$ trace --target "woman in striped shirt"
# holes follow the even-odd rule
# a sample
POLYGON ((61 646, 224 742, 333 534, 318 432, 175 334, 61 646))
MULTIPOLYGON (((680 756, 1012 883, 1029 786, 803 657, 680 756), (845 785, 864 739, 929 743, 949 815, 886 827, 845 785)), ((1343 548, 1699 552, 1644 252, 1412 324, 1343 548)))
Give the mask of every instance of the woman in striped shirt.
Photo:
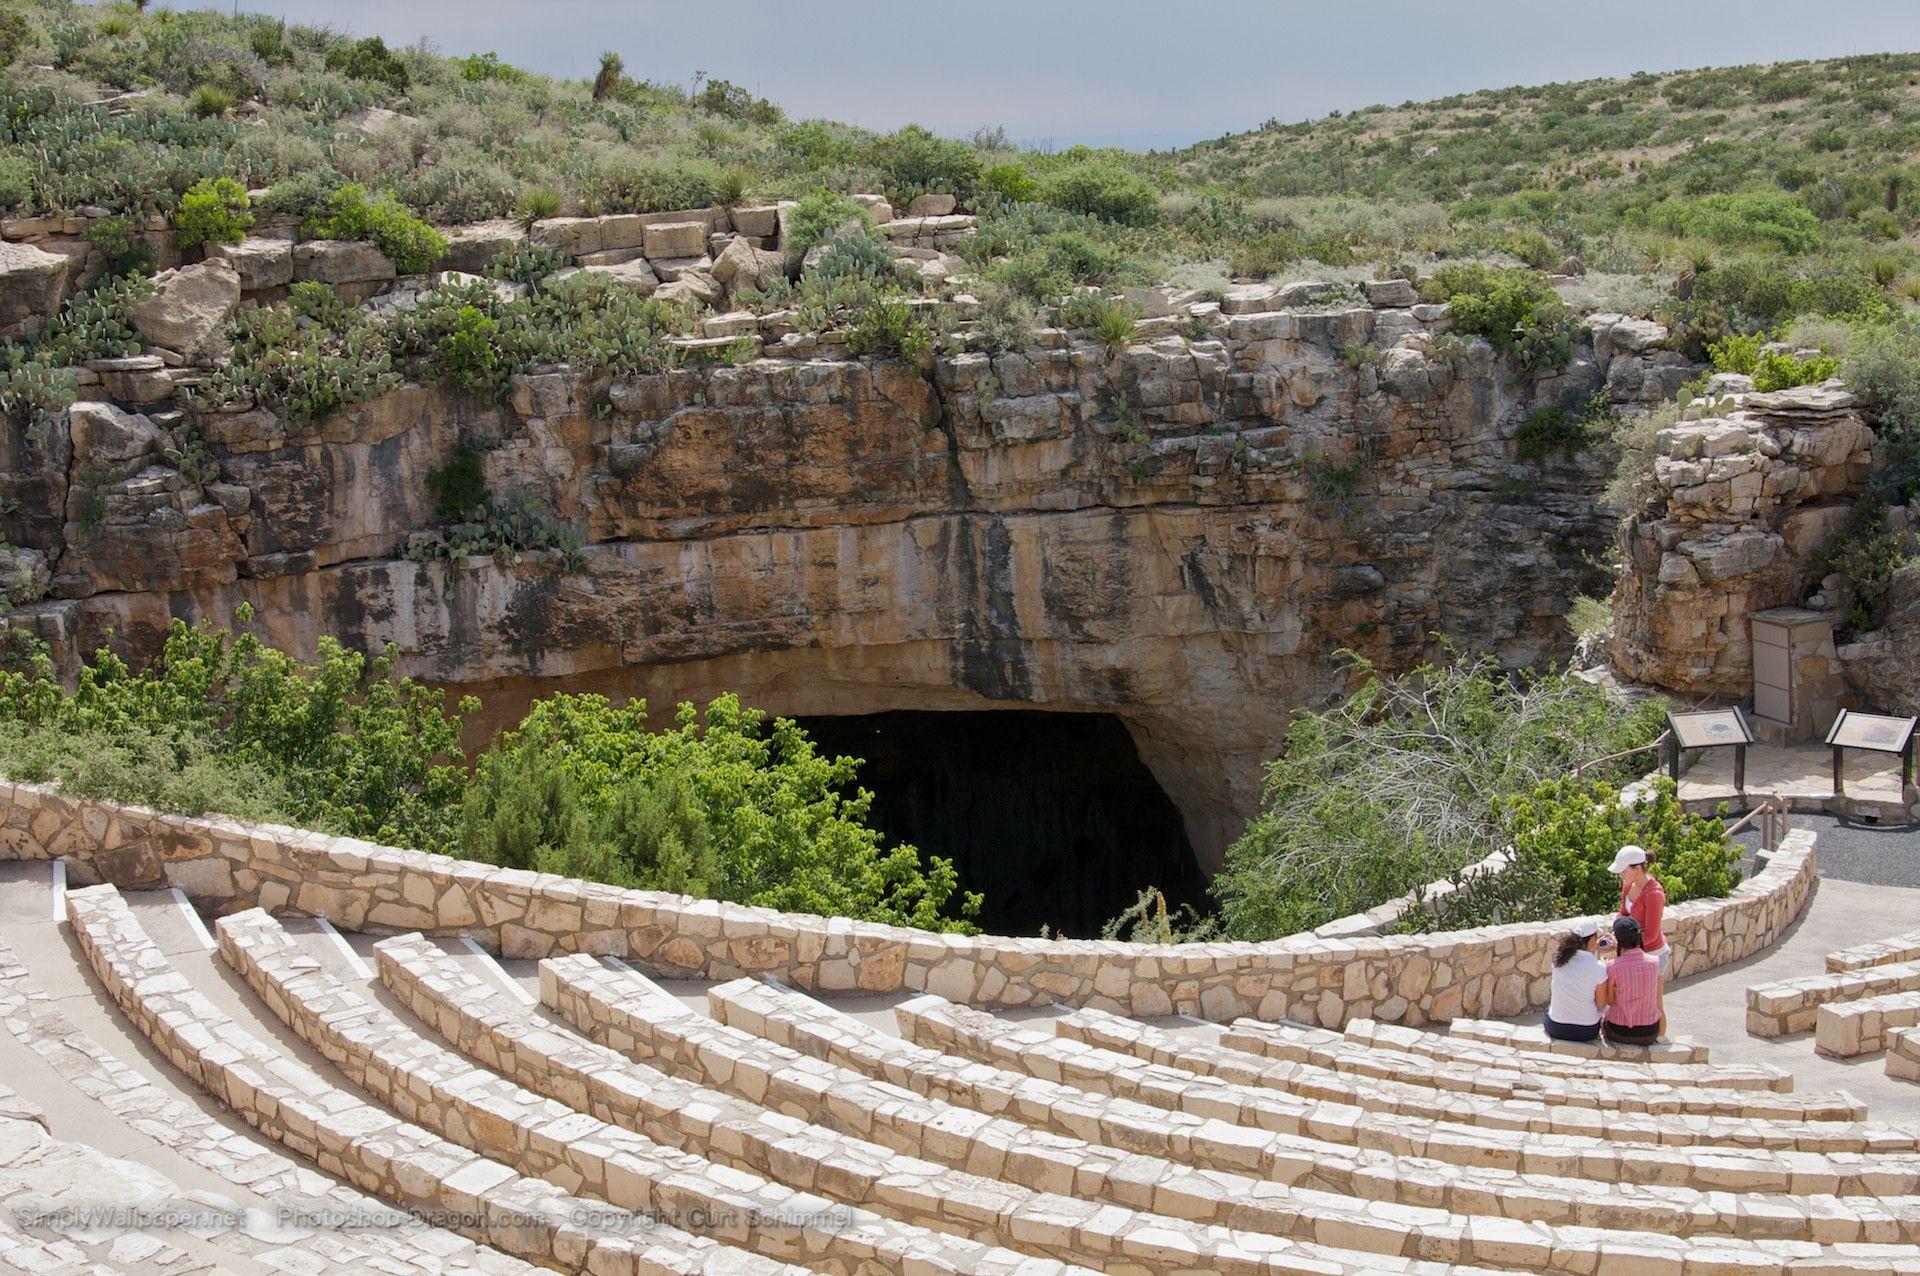
POLYGON ((1613 937, 1619 953, 1608 965, 1607 980, 1599 995, 1605 1010, 1602 1033, 1609 1043, 1627 1045, 1652 1045, 1666 1026, 1659 961, 1644 950, 1640 924, 1631 917, 1618 917, 1613 924, 1613 937))

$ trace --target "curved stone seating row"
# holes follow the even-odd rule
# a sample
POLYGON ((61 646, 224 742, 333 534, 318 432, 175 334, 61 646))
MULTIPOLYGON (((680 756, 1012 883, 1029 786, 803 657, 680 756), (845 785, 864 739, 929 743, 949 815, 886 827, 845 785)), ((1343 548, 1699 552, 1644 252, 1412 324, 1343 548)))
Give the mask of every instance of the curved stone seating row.
POLYGON ((1920 991, 1920 961, 1869 966, 1837 973, 1828 973, 1760 984, 1747 988, 1746 1024, 1748 1033, 1766 1038, 1816 1029, 1820 1007, 1830 1004, 1896 993, 1920 991))
POLYGON ((1616 1045, 1603 1040, 1589 1043, 1560 1041, 1547 1038, 1539 1024, 1514 1025, 1503 1021, 1457 1018, 1445 1025, 1448 1035, 1463 1040, 1491 1044, 1531 1055, 1556 1055, 1576 1059, 1607 1060, 1677 1064, 1705 1064, 1711 1061, 1709 1046, 1682 1038, 1665 1040, 1646 1047, 1616 1045))
MULTIPOLYGON (((551 1183, 638 1214, 708 1223, 744 1248, 768 1257, 836 1271, 897 1270, 911 1261, 928 1273, 1058 1273, 1074 1270, 1052 1262, 1028 1269, 1026 1256, 847 1205, 682 1151, 535 1093, 417 1034, 390 1011, 332 979, 264 911, 250 910, 221 919, 217 927, 221 954, 284 1022, 378 1101, 458 1142, 551 1183)), ((964 1193, 956 1193, 949 1221, 960 1228, 981 1226, 964 1193)), ((795 1158, 805 1155, 803 1129, 788 1122, 795 1158)), ((870 1190, 877 1191, 885 1169, 869 1167, 870 1190)), ((647 1082, 627 1080, 638 1091, 647 1082)))
POLYGON ((710 1272, 773 1276, 791 1268, 636 1217, 610 1219, 606 1206, 585 1202, 551 1184, 527 1177, 367 1104, 241 1028, 172 969, 111 885, 68 892, 67 916, 90 967, 115 1004, 167 1060, 244 1120, 320 1166, 403 1208, 458 1219, 463 1230, 497 1248, 546 1266, 637 1276, 682 1276, 710 1272), (608 1221, 596 1232, 579 1221, 588 1216, 608 1221))
MULTIPOLYGON (((1425 1055, 1478 1068, 1518 1069, 1541 1076, 1622 1083, 1791 1093, 1796 1081, 1790 1072, 1770 1064, 1717 1065, 1639 1061, 1616 1058, 1564 1058, 1547 1052, 1535 1052, 1359 1018, 1348 1022, 1341 1033, 1348 1042, 1398 1052, 1425 1055)), ((1291 1025, 1261 1025, 1273 1031, 1273 1046, 1260 1052, 1276 1059, 1291 1056, 1275 1052, 1292 1046, 1291 1025)), ((1253 1020, 1237 1020, 1231 1027, 1238 1029, 1259 1023, 1253 1020)))
POLYGON ((1320 1103, 1292 1130, 1255 1129, 1077 1088, 908 1041, 826 1008, 802 993, 744 979, 709 990, 709 1004, 716 1018, 755 1036, 921 1094, 1076 1137, 1204 1166, 1359 1194, 1385 1192, 1390 1181, 1429 1182, 1435 1194, 1418 1203, 1471 1205, 1485 1198, 1442 1194, 1459 1169, 1477 1170, 1493 1180, 1505 1174, 1638 1185, 1686 1185, 1697 1189, 1793 1195, 1898 1198, 1920 1193, 1920 1156, 1787 1152, 1739 1146, 1693 1149, 1686 1153, 1574 1136, 1549 1137, 1408 1118, 1386 1118, 1348 1106, 1320 1103))
POLYGON ((1850 1057, 1877 1052, 1888 1048, 1892 1030, 1920 1025, 1920 990, 1866 997, 1856 1000, 1819 1006, 1815 1030, 1815 1048, 1821 1053, 1836 1057, 1850 1057))
MULTIPOLYGON (((1391 1041, 1368 1020, 1362 1030, 1350 1023, 1345 1035, 1330 1041, 1304 1041, 1287 1026, 1243 1019, 1233 1023, 1219 1045, 1272 1060, 1297 1064, 1303 1076, 1327 1071, 1489 1097, 1525 1099, 1558 1106, 1758 1117, 1791 1120, 1858 1120, 1865 1117, 1865 1105, 1848 1095, 1790 1093, 1791 1077, 1774 1069, 1765 1078, 1785 1083, 1782 1088, 1736 1089, 1698 1084, 1698 1072, 1675 1081, 1657 1077, 1645 1066, 1589 1064, 1591 1068, 1615 1067, 1613 1075, 1551 1075, 1487 1052, 1460 1058, 1437 1052, 1447 1038, 1406 1028, 1391 1041)), ((1103 1012, 1085 1010, 1056 1022, 1056 1033, 1092 1041, 1088 1033, 1126 1031, 1103 1012)))
MULTIPOLYGON (((298 909, 354 931, 371 927, 473 937, 507 956, 537 958, 573 951, 618 954, 661 976, 719 980, 760 973, 819 991, 921 991, 984 1006, 1090 1005, 1147 1016, 1181 1012, 1221 1021, 1243 1016, 1337 1025, 1357 1016, 1415 1024, 1511 1013, 1545 1002, 1560 923, 1517 924, 1444 934, 1328 939, 1306 934, 1265 943, 1154 944, 941 934, 622 889, 274 826, 164 815, 133 807, 67 797, 46 786, 0 781, 0 857, 69 859, 79 880, 105 880, 128 886, 177 886, 214 911, 298 909)), ((1681 969, 1691 974, 1740 959, 1769 946, 1802 911, 1813 885, 1814 835, 1796 829, 1761 871, 1724 899, 1692 901, 1670 909, 1665 926, 1681 969)))
POLYGON ((1262 1128, 1296 1129, 1316 1101, 1339 1103, 1388 1116, 1450 1121, 1478 1127, 1541 1134, 1580 1135, 1606 1141, 1672 1146, 1701 1145, 1749 1146, 1808 1151, 1920 1151, 1920 1132, 1848 1121, 1768 1121, 1728 1115, 1659 1115, 1562 1108, 1524 1100, 1452 1096, 1403 1083, 1351 1079, 1200 1042, 1098 1012, 1082 1012, 1081 1030, 1102 1037, 1102 1046, 1021 1026, 934 998, 921 996, 895 1008, 904 1034, 922 1044, 1104 1093, 1262 1128))
MULTIPOLYGON (((1851 1243, 1896 1243, 1920 1240, 1920 1212, 1909 1202, 1858 1209, 1843 1201, 1750 1197, 1739 1209, 1723 1197, 1688 1188, 1634 1187, 1400 1162, 1360 1166, 1351 1150, 1326 1146, 1306 1173, 1293 1172, 1285 1182, 1218 1169, 1198 1170, 1132 1145, 1123 1148, 1056 1136, 986 1113, 931 1100, 693 1013, 634 973, 610 970, 592 958, 572 956, 542 963, 543 1003, 593 1038, 671 1071, 733 1088, 780 1110, 911 1152, 1010 1178, 1182 1217, 1233 1219, 1237 1226, 1340 1238, 1344 1245, 1400 1253, 1414 1236, 1419 1254, 1503 1266, 1517 1259, 1520 1234, 1496 1225, 1511 1220, 1532 1223, 1539 1249, 1528 1265, 1555 1269, 1594 1262, 1593 1228, 1616 1240, 1638 1231, 1713 1239, 1736 1237, 1851 1243), (1369 1201, 1428 1207, 1396 1218, 1369 1201)), ((841 1018, 823 1006, 822 1018, 841 1018)))
MULTIPOLYGON (((538 1091, 613 1123, 692 1150, 710 1150, 715 1159, 766 1175, 802 1176, 831 1194, 936 1227, 952 1227, 956 1203, 964 1203, 970 1226, 1010 1246, 1036 1249, 1072 1262, 1156 1264, 1170 1245, 1193 1253, 1212 1271, 1258 1273, 1294 1269, 1272 1253, 1268 1237, 1246 1237, 1247 1219, 1234 1230, 1196 1220, 1192 1210, 1152 1212, 1154 1193, 1123 1209, 1091 1209, 1075 1196, 1074 1166, 1048 1186, 1022 1184, 1000 1174, 967 1172, 922 1158, 916 1138, 885 1145, 809 1122, 811 1115, 774 1102, 762 1086, 744 1085, 749 1067, 719 1070, 721 1089, 706 1088, 711 1078, 661 1070, 547 1024, 524 1007, 499 1005, 487 985, 419 936, 385 941, 378 949, 382 982, 406 1005, 469 1056, 538 1091)), ((1368 1220, 1396 1258, 1413 1245, 1423 1216, 1410 1210, 1405 1218, 1368 1220)), ((1373 1255, 1303 1248, 1297 1258, 1350 1270, 1372 1261, 1373 1255)), ((555 982, 552 967, 568 961, 602 969, 593 958, 579 956, 543 963, 543 988, 555 982)))
POLYGON ((197 1105, 165 1092, 88 1036, 33 980, 4 939, 0 939, 0 1023, 54 1074, 102 1107, 127 1127, 233 1186, 236 1203, 248 1198, 336 1211, 365 1219, 388 1216, 377 1230, 296 1235, 277 1229, 272 1245, 230 1233, 208 1235, 211 1243, 247 1254, 270 1248, 277 1263, 299 1265, 303 1276, 377 1270, 380 1263, 408 1265, 423 1271, 521 1276, 536 1269, 525 1261, 424 1222, 326 1176, 269 1138, 243 1138, 197 1105))
POLYGON ((1840 973, 1884 965, 1920 961, 1920 929, 1829 953, 1826 958, 1826 967, 1829 972, 1840 973))

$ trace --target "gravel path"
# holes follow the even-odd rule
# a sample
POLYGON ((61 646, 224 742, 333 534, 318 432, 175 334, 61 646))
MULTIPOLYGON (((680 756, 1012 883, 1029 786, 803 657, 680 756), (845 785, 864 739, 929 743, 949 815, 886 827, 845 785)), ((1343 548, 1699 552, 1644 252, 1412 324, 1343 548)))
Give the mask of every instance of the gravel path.
MULTIPOLYGON (((1871 885, 1920 888, 1920 827, 1888 828, 1842 820, 1833 816, 1795 814, 1792 819, 1793 828, 1812 828, 1818 835, 1817 864, 1822 877, 1871 885)), ((1745 845, 1754 846, 1758 835, 1748 833, 1736 839, 1745 845)))

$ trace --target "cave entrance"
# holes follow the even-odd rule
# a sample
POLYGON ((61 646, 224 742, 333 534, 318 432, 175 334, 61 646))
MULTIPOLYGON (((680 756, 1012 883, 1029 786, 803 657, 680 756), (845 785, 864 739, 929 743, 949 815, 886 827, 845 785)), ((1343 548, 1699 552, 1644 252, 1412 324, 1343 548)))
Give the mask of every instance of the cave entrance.
POLYGON ((825 752, 865 759, 857 781, 875 794, 870 819, 890 843, 905 842, 954 861, 962 888, 985 896, 978 923, 991 934, 1034 935, 1045 925, 1056 935, 1097 937, 1103 924, 1136 901, 1138 890, 1157 885, 1173 906, 1206 903, 1206 880, 1186 835, 1181 813, 1143 762, 1126 726, 1113 715, 1015 710, 903 711, 797 719, 825 752))

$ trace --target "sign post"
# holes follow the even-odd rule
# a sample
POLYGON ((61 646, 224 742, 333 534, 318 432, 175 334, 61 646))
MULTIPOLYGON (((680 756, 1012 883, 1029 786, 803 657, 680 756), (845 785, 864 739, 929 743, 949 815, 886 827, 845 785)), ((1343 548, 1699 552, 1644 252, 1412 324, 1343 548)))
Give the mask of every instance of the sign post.
POLYGON ((1680 777, 1680 762, 1683 751, 1722 747, 1734 748, 1734 786, 1737 792, 1744 792, 1747 749, 1756 738, 1743 712, 1737 707, 1722 709, 1669 713, 1668 759, 1670 776, 1677 783, 1680 777))
POLYGON ((1843 709, 1836 718, 1825 741, 1832 748, 1833 790, 1835 797, 1844 795, 1844 751, 1849 748, 1901 755, 1903 794, 1913 784, 1916 718, 1875 714, 1843 709))

